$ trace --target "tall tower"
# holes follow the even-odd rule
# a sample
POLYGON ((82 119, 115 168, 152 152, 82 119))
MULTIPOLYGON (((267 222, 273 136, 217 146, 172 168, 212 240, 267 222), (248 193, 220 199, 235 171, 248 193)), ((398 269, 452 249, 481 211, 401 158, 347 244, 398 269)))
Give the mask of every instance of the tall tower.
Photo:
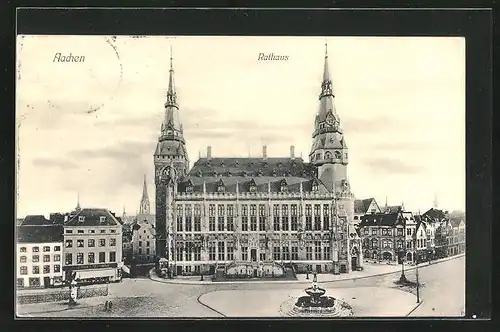
POLYGON ((150 204, 148 194, 146 179, 146 175, 144 175, 143 191, 138 214, 142 215, 146 214, 150 214, 150 204))
POLYGON ((188 172, 189 162, 185 141, 183 135, 183 130, 179 114, 179 108, 175 86, 174 77, 174 72, 171 53, 170 61, 169 82, 166 97, 166 101, 164 105, 165 113, 164 119, 161 125, 161 130, 157 145, 154 154, 156 201, 156 217, 155 225, 157 234, 156 243, 156 248, 157 254, 161 257, 165 257, 166 253, 167 227, 167 194, 173 192, 166 187, 172 185, 171 175, 175 174, 177 179, 181 178, 188 172))
POLYGON ((344 265, 349 273, 352 264, 359 266, 363 260, 362 256, 361 245, 357 239, 353 224, 354 218, 354 196, 351 191, 347 175, 348 156, 346 144, 341 126, 340 119, 335 107, 334 94, 328 66, 328 56, 327 47, 325 43, 325 54, 323 76, 319 98, 319 109, 315 119, 314 131, 312 135, 313 141, 311 151, 309 156, 311 164, 317 168, 317 176, 327 188, 331 192, 335 193, 333 227, 335 231, 331 238, 332 257, 334 273, 338 273, 340 265, 344 265))
POLYGON ((312 136, 313 142, 310 154, 310 162, 318 168, 318 178, 332 191, 342 187, 347 181, 347 170, 348 158, 347 147, 340 124, 340 119, 335 108, 334 98, 335 98, 328 68, 328 59, 327 46, 326 46, 324 63, 323 80, 321 86, 321 92, 319 96, 319 110, 316 116, 315 121, 314 131, 312 136))
POLYGON ((433 208, 436 209, 438 208, 438 199, 437 194, 435 194, 433 204, 433 208))

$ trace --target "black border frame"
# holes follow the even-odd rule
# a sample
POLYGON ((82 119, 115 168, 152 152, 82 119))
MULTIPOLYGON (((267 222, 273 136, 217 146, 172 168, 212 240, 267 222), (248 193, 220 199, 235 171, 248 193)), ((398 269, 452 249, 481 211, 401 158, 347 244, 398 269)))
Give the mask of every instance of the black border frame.
MULTIPOLYGON (((287 10, 281 9, 186 9, 177 8, 161 9, 145 8, 140 10, 131 8, 111 9, 75 9, 68 6, 68 9, 30 8, 20 9, 11 21, 19 34, 164 35, 238 35, 391 36, 462 36, 466 38, 466 114, 467 118, 466 155, 467 196, 466 251, 467 255, 466 292, 466 319, 475 314, 478 319, 491 317, 491 271, 492 169, 492 66, 493 11, 486 8, 480 9, 441 10, 437 9, 344 9, 340 10, 316 9, 287 10)), ((271 327, 288 328, 306 322, 305 328, 334 326, 338 328, 361 327, 358 323, 368 323, 364 318, 342 322, 264 320, 246 321, 245 325, 256 328, 271 327)), ((8 112, 8 118, 0 122, 1 132, 8 135, 6 142, 14 143, 8 146, 0 165, 5 174, 15 174, 14 156, 15 150, 15 112, 8 112)), ((406 322, 413 321, 416 326, 440 326, 460 323, 459 319, 430 321, 411 319, 400 320, 376 319, 381 322, 391 322, 391 326, 385 323, 383 330, 389 330, 389 326, 401 329, 406 322)), ((125 326, 139 327, 131 321, 95 321, 64 321, 67 329, 80 325, 87 327, 95 326, 121 328, 125 326)), ((25 329, 52 330, 59 328, 57 321, 45 321, 41 326, 39 321, 15 321, 25 329)), ((232 320, 215 321, 208 323, 215 328, 231 327, 241 328, 232 320)), ((174 327, 173 321, 147 321, 151 327, 167 328, 164 323, 174 327)), ((15 78, 13 87, 5 89, 7 99, 15 105, 15 78)), ((2 185, 15 190, 14 178, 2 177, 2 185)), ((10 74, 14 78, 15 59, 15 35, 11 45, 14 59, 10 74)), ((16 203, 10 189, 3 202, 11 202, 11 208, 16 203)), ((382 326, 370 319, 370 329, 382 326)))

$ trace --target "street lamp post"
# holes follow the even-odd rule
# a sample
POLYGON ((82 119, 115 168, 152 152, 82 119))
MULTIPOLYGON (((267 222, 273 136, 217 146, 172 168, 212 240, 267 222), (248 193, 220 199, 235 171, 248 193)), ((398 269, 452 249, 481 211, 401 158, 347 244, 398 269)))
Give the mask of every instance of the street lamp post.
POLYGON ((401 270, 400 282, 402 282, 406 283, 407 281, 404 270, 404 265, 405 253, 404 249, 401 249, 399 252, 401 258, 402 272, 401 270))
POLYGON ((416 273, 416 289, 417 303, 420 303, 419 284, 419 279, 418 266, 419 260, 417 256, 416 273))

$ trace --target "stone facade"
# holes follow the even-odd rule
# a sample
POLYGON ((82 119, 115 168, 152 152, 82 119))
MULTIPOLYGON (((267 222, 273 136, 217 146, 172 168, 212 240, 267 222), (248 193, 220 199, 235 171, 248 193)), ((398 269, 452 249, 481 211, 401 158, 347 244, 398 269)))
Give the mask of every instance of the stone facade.
POLYGON ((211 146, 207 148, 207 156, 196 161, 191 169, 187 168, 188 160, 173 78, 173 69, 171 69, 164 121, 161 127, 161 135, 154 155, 156 191, 156 201, 157 255, 166 257, 174 274, 212 273, 220 266, 229 266, 235 262, 244 262, 256 266, 273 262, 292 265, 299 272, 308 270, 320 272, 347 273, 361 266, 363 261, 359 234, 352 226, 354 215, 354 198, 347 176, 348 151, 339 116, 335 109, 333 89, 328 69, 328 56, 326 55, 319 99, 319 108, 314 124, 310 163, 295 157, 294 147, 290 147, 290 157, 267 157, 267 147, 263 147, 262 158, 213 158, 211 146))

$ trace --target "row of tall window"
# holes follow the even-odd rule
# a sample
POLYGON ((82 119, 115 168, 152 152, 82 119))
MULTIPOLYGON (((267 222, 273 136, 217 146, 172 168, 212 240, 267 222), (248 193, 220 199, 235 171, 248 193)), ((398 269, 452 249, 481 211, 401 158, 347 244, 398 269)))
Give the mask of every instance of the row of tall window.
MULTIPOLYGON (((85 241, 83 239, 79 239, 75 241, 74 240, 66 240, 65 243, 65 248, 72 248, 74 243, 75 242, 76 242, 76 247, 80 248, 84 247, 84 245, 85 241)), ((96 243, 95 239, 88 239, 87 242, 87 247, 95 247, 96 243)), ((105 247, 106 245, 106 239, 99 239, 98 243, 100 248, 101 247, 105 247)), ((116 239, 114 238, 110 238, 109 241, 109 246, 116 246, 116 239)))
MULTIPOLYGON (((86 256, 87 256, 87 262, 84 261, 85 256, 84 253, 76 253, 76 263, 77 265, 84 264, 107 263, 107 262, 111 263, 116 262, 116 252, 108 252, 108 261, 106 261, 106 252, 99 252, 97 256, 95 252, 88 252, 86 256)), ((75 254, 71 253, 65 253, 65 265, 73 265, 73 258, 75 254)))
POLYGON ((398 240, 394 242, 383 238, 380 242, 378 239, 364 239, 363 242, 363 247, 372 249, 373 248, 378 248, 380 244, 380 248, 393 249, 393 247, 394 243, 396 244, 396 248, 399 249, 403 248, 403 245, 404 241, 402 240, 398 240))
MULTIPOLYGON (((49 252, 51 251, 51 247, 49 246, 43 246, 43 252, 49 252)), ((30 249, 32 249, 32 252, 38 252, 40 251, 40 247, 36 246, 34 246, 30 249)), ((27 248, 25 247, 20 247, 20 251, 21 253, 25 253, 27 252, 27 248)), ((54 246, 54 251, 56 252, 61 251, 61 247, 59 246, 54 246)))
MULTIPOLYGON (((220 241, 208 248, 208 259, 211 261, 229 261, 235 259, 235 249, 233 245, 220 241)), ((306 260, 331 260, 331 247, 322 243, 319 241, 315 241, 313 246, 306 246, 306 260)), ((201 261, 201 248, 187 246, 184 248, 176 248, 175 251, 177 261, 201 261)), ((284 246, 280 247, 273 247, 273 260, 298 260, 298 246, 284 246)), ((257 259, 255 257, 251 257, 248 246, 241 246, 241 260, 246 261, 257 259)), ((259 257, 261 261, 266 259, 266 253, 261 249, 259 257)))
MULTIPOLYGON (((36 254, 38 255, 32 255, 31 261, 34 263, 36 263, 40 261, 40 255, 36 254)), ((51 256, 50 254, 46 254, 42 256, 43 258, 43 262, 51 262, 51 256)), ((59 254, 54 254, 53 257, 53 261, 55 262, 59 262, 61 259, 61 255, 59 254)), ((27 261, 27 256, 23 255, 21 256, 20 257, 20 263, 26 263, 27 261)))
MULTIPOLYGON (((58 273, 61 271, 61 265, 57 264, 58 265, 53 265, 53 269, 51 269, 51 265, 44 265, 43 268, 43 274, 58 273)), ((26 266, 20 266, 20 275, 27 275, 28 273, 28 267, 26 266)), ((32 274, 40 274, 40 266, 35 265, 33 266, 32 267, 32 274)))
MULTIPOLYGON (((365 227, 363 231, 364 235, 378 235, 380 232, 380 235, 385 236, 393 236, 394 234, 394 229, 390 228, 381 228, 379 233, 379 229, 374 227, 371 227, 371 232, 369 227, 365 227)), ((404 235, 403 230, 403 228, 397 228, 396 231, 396 236, 402 236, 404 235)), ((408 236, 409 235, 411 235, 411 229, 407 229, 408 236)))
MULTIPOLYGON (((209 204, 208 209, 208 216, 232 216, 236 215, 235 204, 209 204)), ((273 204, 272 209, 273 215, 284 215, 282 216, 297 215, 301 213, 301 205, 297 204, 273 204)), ((330 215, 334 212, 330 210, 333 207, 329 204, 305 204, 305 216, 311 216, 330 215)), ((176 216, 202 216, 202 204, 178 204, 176 210, 176 216)), ((241 215, 245 215, 256 216, 258 211, 258 215, 263 216, 267 216, 267 204, 241 204, 241 215)))
MULTIPOLYGON (((65 232, 67 234, 74 234, 73 229, 66 229, 65 232)), ((78 234, 84 234, 86 230, 80 229, 75 232, 78 234)), ((90 234, 95 234, 96 232, 97 231, 93 229, 89 229, 88 232, 90 234)), ((102 229, 98 231, 101 234, 105 234, 107 230, 106 229, 102 229)), ((110 233, 116 233, 116 230, 111 228, 110 233)))

